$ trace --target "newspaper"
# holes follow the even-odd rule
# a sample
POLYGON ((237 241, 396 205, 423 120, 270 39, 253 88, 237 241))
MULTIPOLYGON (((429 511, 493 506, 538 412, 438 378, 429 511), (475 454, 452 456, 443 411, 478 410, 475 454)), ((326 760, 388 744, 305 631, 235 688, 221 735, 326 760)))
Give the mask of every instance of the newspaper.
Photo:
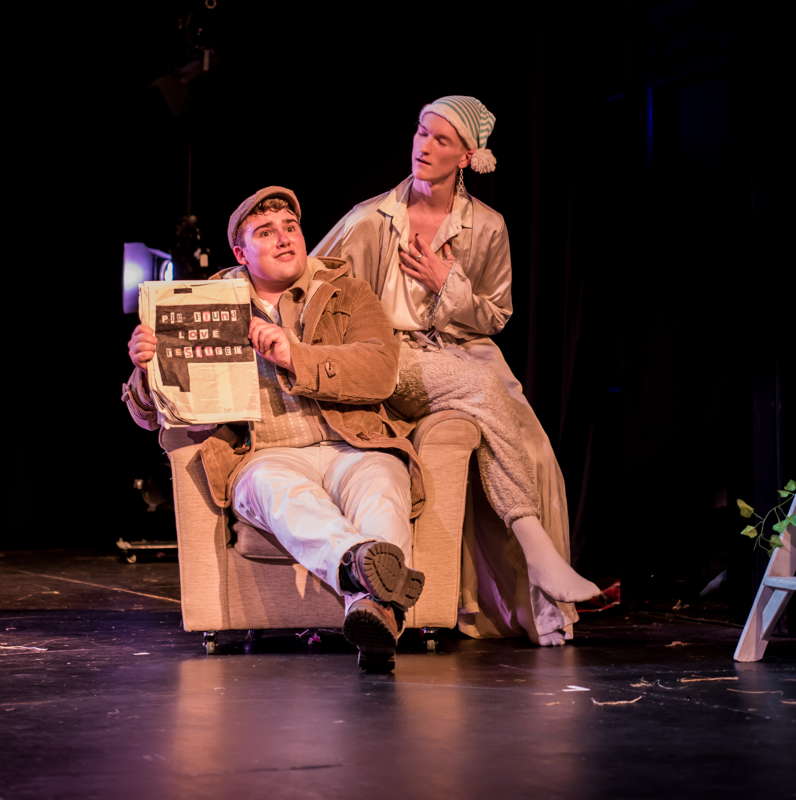
POLYGON ((161 425, 165 428, 261 419, 261 411, 256 355, 248 338, 251 315, 249 285, 245 279, 190 281, 149 281, 139 284, 139 313, 142 323, 153 329, 158 341, 155 357, 148 363, 147 374, 150 391, 155 403, 161 425))

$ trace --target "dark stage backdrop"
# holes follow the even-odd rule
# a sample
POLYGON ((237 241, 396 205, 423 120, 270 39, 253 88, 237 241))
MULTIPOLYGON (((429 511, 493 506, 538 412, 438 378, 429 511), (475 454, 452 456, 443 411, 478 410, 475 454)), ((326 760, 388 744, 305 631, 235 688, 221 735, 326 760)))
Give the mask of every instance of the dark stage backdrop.
POLYGON ((29 161, 43 165, 37 198, 43 221, 58 219, 57 248, 38 251, 54 323, 33 334, 36 349, 54 356, 45 382, 37 365, 30 372, 43 397, 42 410, 17 427, 19 513, 4 534, 8 546, 108 545, 139 522, 141 503, 130 482, 163 469, 154 436, 134 428, 118 399, 128 367, 124 345, 136 320, 120 314, 121 243, 131 240, 172 251, 178 219, 195 213, 214 269, 233 263, 225 241, 226 219, 240 200, 264 184, 284 184, 297 191, 304 209, 304 231, 311 246, 355 203, 386 190, 408 175, 412 132, 421 105, 443 94, 474 94, 498 116, 490 144, 499 162, 494 175, 467 177, 470 191, 505 214, 513 247, 515 315, 498 341, 553 441, 568 483, 575 560, 588 575, 623 578, 631 597, 685 596, 728 565, 744 597, 755 579, 734 512, 736 495, 762 506, 795 470, 785 450, 786 367, 793 365, 785 262, 778 241, 784 209, 776 187, 785 150, 780 111, 777 17, 760 4, 742 14, 723 3, 683 2, 572 4, 562 11, 531 5, 532 24, 492 18, 483 35, 404 19, 386 36, 381 22, 369 37, 354 34, 340 17, 312 18, 309 9, 261 10, 253 3, 132 5, 89 20, 70 19, 52 44, 46 78, 31 80, 24 113, 50 134, 48 147, 37 147, 29 161), (54 478, 41 478, 44 455, 54 459, 54 478), (212 50, 207 72, 202 69, 203 50, 212 50))

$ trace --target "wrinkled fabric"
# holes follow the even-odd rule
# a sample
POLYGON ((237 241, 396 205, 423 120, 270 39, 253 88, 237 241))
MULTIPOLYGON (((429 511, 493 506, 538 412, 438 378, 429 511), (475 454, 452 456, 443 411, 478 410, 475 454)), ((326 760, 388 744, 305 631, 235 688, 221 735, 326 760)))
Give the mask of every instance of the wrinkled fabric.
POLYGON ((448 342, 495 334, 504 327, 512 312, 511 293, 511 265, 507 231, 501 215, 475 198, 456 195, 452 211, 441 225, 431 245, 436 252, 447 242, 451 246, 455 262, 439 300, 419 282, 399 271, 398 245, 408 246, 409 224, 406 208, 411 177, 392 190, 358 205, 338 223, 314 249, 311 254, 345 259, 351 266, 354 275, 367 281, 379 297, 395 329, 405 331, 434 327, 448 342), (423 313, 405 307, 415 303, 423 313))
POLYGON ((404 334, 400 361, 408 373, 399 376, 399 393, 389 401, 412 418, 412 407, 434 397, 434 410, 455 409, 474 414, 486 440, 485 454, 478 453, 479 470, 486 493, 475 490, 465 518, 460 629, 471 636, 500 636, 527 633, 532 639, 561 628, 571 638, 571 623, 578 619, 573 604, 555 603, 536 587, 529 587, 522 549, 503 521, 518 518, 513 511, 524 508, 537 515, 561 556, 569 560, 569 527, 564 481, 549 440, 497 346, 487 337, 502 330, 512 312, 510 250, 503 216, 473 197, 456 195, 451 213, 443 221, 431 245, 436 253, 447 243, 451 247, 455 262, 438 297, 399 269, 398 246, 408 244, 409 228, 407 209, 411 177, 392 190, 358 205, 338 222, 312 253, 347 260, 354 275, 367 280, 382 300, 393 326, 404 334), (499 399, 479 397, 497 408, 475 409, 478 390, 459 391, 456 382, 471 386, 485 370, 489 370, 491 391, 496 394, 495 381, 503 388, 499 399), (430 367, 430 359, 443 354, 460 359, 460 369, 430 367), (406 355, 407 348, 421 349, 426 368, 418 367, 419 358, 406 355), (503 441, 500 458, 495 457, 495 443, 503 441), (423 390, 414 384, 439 380, 423 390), (514 447, 505 438, 510 430, 514 447))
POLYGON ((233 509, 237 517, 257 528, 270 531, 292 557, 341 595, 339 566, 344 553, 353 546, 369 540, 388 541, 400 547, 411 565, 412 537, 409 516, 411 502, 408 472, 400 459, 388 453, 356 449, 342 442, 329 442, 298 448, 269 448, 258 452, 240 473, 233 488, 233 509))
POLYGON ((463 348, 436 350, 402 347, 400 355, 399 383, 390 402, 402 415, 416 419, 434 412, 454 408, 466 412, 476 420, 482 432, 482 442, 475 452, 482 483, 490 504, 507 526, 519 518, 538 515, 540 510, 536 482, 536 466, 523 449, 516 446, 513 403, 494 372, 471 358, 463 348))

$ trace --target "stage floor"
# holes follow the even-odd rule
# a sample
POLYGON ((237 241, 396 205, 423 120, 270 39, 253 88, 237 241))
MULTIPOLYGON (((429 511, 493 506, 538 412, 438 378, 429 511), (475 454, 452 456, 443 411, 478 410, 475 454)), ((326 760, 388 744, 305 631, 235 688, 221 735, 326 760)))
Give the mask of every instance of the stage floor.
POLYGON ((3 735, 0 800, 70 798, 286 798, 630 798, 794 797, 793 741, 796 736, 796 638, 773 640, 762 662, 737 665, 731 658, 740 629, 732 626, 640 612, 628 616, 621 608, 589 616, 576 628, 577 639, 563 648, 536 648, 521 640, 467 640, 452 634, 443 638, 437 652, 423 652, 418 641, 405 641, 394 676, 360 675, 351 649, 336 635, 326 634, 313 646, 294 634, 264 637, 245 653, 240 636, 226 635, 223 655, 204 656, 200 634, 180 631, 176 562, 125 564, 111 556, 74 551, 0 554, 0 719, 3 735))

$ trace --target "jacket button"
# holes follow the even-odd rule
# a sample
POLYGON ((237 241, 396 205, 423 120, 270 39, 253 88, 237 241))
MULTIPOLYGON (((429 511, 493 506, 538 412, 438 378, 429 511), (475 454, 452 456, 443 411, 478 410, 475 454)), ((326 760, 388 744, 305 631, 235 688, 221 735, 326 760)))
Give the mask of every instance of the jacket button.
POLYGON ((366 433, 362 432, 361 432, 357 434, 357 438, 364 440, 370 440, 370 435, 366 433))
POLYGON ((329 360, 327 360, 324 365, 327 376, 331 378, 335 376, 336 372, 334 364, 329 360))

